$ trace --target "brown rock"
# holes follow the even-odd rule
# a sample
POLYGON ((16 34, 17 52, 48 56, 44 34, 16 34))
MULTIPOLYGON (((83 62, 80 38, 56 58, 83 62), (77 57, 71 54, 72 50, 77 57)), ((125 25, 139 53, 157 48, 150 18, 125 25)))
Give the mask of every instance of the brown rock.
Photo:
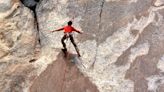
POLYGON ((30 92, 99 92, 94 84, 91 83, 90 80, 81 73, 74 63, 71 63, 70 60, 68 60, 69 57, 74 57, 76 56, 71 56, 74 54, 70 54, 68 58, 66 59, 64 59, 63 55, 60 53, 57 60, 52 63, 54 64, 49 65, 47 69, 34 81, 30 89, 30 92))

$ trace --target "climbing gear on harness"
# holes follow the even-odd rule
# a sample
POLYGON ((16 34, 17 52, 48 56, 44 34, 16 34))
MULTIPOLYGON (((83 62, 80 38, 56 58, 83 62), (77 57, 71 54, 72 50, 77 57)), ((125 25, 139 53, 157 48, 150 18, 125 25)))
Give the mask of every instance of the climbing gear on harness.
POLYGON ((64 32, 64 35, 66 35, 66 38, 69 38, 69 36, 73 36, 73 33, 71 32, 64 32))

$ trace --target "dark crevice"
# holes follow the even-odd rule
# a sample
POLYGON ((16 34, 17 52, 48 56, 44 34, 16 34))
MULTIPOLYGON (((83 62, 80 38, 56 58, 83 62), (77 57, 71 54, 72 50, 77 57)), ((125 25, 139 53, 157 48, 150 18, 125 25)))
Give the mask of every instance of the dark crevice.
POLYGON ((100 10, 99 17, 100 18, 99 21, 99 28, 100 30, 101 21, 103 9, 105 1, 106 0, 103 0, 100 6, 100 10))
POLYGON ((36 37, 37 35, 37 40, 36 44, 38 42, 41 47, 41 40, 39 35, 40 31, 39 30, 39 26, 37 18, 36 7, 40 0, 19 0, 23 3, 21 4, 25 4, 23 5, 28 8, 32 11, 33 11, 34 17, 34 24, 36 25, 37 33, 36 37))
POLYGON ((32 63, 36 61, 38 59, 32 59, 28 62, 32 63))

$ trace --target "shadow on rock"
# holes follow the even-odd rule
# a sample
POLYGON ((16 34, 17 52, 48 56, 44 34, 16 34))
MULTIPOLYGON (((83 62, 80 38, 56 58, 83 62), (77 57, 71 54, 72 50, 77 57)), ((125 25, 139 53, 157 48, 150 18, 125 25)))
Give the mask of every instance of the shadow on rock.
POLYGON ((81 73, 77 67, 76 64, 78 58, 76 54, 68 53, 67 59, 66 57, 65 59, 62 52, 60 52, 57 57, 58 57, 56 61, 55 61, 50 65, 47 68, 33 83, 30 89, 30 92, 99 92, 96 86, 90 82, 90 80, 81 73), (72 62, 71 60, 74 60, 72 64, 72 62), (74 62, 75 61, 75 64, 74 62))

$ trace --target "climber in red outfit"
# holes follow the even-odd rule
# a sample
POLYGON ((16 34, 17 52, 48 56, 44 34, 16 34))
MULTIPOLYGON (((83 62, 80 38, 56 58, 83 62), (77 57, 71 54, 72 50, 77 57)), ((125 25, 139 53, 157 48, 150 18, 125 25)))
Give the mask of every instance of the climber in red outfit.
POLYGON ((79 57, 81 56, 79 52, 79 49, 78 49, 73 37, 72 32, 74 31, 78 33, 82 34, 82 32, 78 30, 77 30, 73 27, 72 26, 72 21, 69 21, 67 26, 64 27, 56 30, 54 30, 51 32, 64 30, 64 35, 61 40, 61 42, 63 46, 64 50, 63 48, 62 51, 65 52, 65 56, 67 51, 66 45, 64 41, 68 38, 70 38, 70 39, 76 50, 79 57))

